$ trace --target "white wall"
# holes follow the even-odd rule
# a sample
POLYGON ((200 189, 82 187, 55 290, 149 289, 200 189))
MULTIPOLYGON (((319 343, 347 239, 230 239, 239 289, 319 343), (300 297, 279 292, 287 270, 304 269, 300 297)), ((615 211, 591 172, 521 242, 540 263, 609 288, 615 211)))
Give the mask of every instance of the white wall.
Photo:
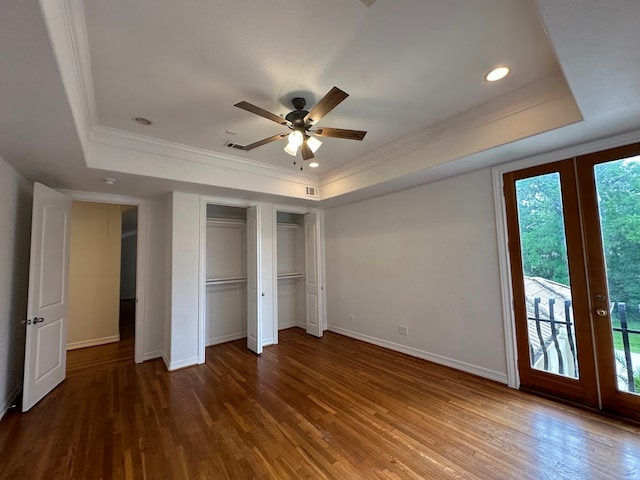
POLYGON ((325 211, 326 285, 329 329, 497 380, 506 383, 506 364, 491 172, 487 169, 380 197, 325 211), (398 333, 398 325, 407 325, 409 334, 405 336, 398 333), (351 323, 350 314, 356 317, 351 323))
POLYGON ((169 246, 169 239, 167 239, 167 231, 170 225, 169 216, 169 196, 148 199, 146 203, 147 213, 146 279, 145 304, 146 314, 143 344, 144 360, 162 356, 164 341, 165 315, 169 315, 167 290, 169 282, 170 265, 167 261, 167 250, 169 246))
POLYGON ((81 348, 119 341, 120 274, 121 246, 121 206, 114 204, 74 201, 71 209, 69 276, 68 282, 69 292, 69 307, 67 327, 67 349, 81 348))
POLYGON ((199 299, 200 237, 200 195, 178 192, 173 192, 171 199, 172 206, 171 212, 171 312, 169 337, 170 348, 169 352, 164 351, 168 361, 168 368, 171 370, 199 363, 199 299))
POLYGON ((33 185, 15 171, 13 167, 0 156, 0 232, 0 410, 0 418, 5 414, 6 409, 15 398, 21 385, 24 356, 25 325, 20 322, 26 320, 31 219, 32 193, 33 185))

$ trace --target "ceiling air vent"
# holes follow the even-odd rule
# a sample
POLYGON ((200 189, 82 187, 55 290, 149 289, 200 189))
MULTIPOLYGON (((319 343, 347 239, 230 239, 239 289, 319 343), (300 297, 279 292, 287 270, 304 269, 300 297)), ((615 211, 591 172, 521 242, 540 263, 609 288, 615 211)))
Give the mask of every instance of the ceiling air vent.
POLYGON ((317 187, 309 186, 305 186, 305 196, 308 197, 315 198, 319 198, 319 190, 317 187))
POLYGON ((224 142, 224 146, 230 148, 239 149, 243 150, 245 146, 246 145, 243 145, 229 141, 224 142))

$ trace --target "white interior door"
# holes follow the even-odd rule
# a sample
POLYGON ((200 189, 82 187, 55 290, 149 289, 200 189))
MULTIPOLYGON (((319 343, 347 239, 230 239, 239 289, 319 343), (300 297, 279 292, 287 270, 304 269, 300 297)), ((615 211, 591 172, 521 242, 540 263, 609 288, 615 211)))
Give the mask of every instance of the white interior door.
POLYGON ((319 337, 323 335, 322 321, 323 315, 322 289, 321 274, 320 237, 321 231, 319 222, 320 220, 318 213, 305 214, 305 249, 306 253, 305 258, 305 267, 306 271, 305 278, 306 308, 306 333, 319 337))
POLYGON ((260 213, 257 206, 252 206, 247 209, 247 302, 248 306, 247 319, 247 348, 257 354, 261 354, 263 341, 262 337, 261 312, 261 277, 260 246, 259 217, 260 213))
POLYGON ((26 336, 22 411, 27 411, 65 379, 66 369, 66 326, 68 305, 67 298, 68 292, 67 288, 69 251, 69 238, 71 199, 37 182, 34 187, 32 222, 30 269, 26 336))

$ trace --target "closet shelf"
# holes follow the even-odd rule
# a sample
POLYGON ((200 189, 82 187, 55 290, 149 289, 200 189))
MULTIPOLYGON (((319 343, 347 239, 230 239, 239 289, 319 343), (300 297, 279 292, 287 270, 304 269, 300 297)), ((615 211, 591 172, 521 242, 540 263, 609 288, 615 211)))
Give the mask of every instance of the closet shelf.
POLYGON ((302 278, 304 277, 302 273, 286 273, 282 274, 278 274, 277 277, 279 279, 295 279, 302 278))
POLYGON ((216 218, 210 217, 206 219, 207 226, 231 226, 240 227, 246 225, 246 223, 244 220, 236 219, 216 218))
POLYGON ((302 227, 302 225, 295 223, 277 223, 277 228, 280 229, 298 229, 302 227))
POLYGON ((246 277, 229 277, 225 278, 211 278, 206 280, 206 285, 214 285, 227 284, 242 283, 246 283, 247 279, 246 277))

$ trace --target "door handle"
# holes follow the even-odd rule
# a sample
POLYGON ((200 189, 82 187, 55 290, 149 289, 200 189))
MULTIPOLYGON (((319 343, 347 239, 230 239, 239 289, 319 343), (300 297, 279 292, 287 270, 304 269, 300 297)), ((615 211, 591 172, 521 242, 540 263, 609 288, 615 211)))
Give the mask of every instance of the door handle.
POLYGON ((608 315, 608 311, 605 309, 599 308, 595 310, 596 315, 600 317, 605 317, 608 315))

